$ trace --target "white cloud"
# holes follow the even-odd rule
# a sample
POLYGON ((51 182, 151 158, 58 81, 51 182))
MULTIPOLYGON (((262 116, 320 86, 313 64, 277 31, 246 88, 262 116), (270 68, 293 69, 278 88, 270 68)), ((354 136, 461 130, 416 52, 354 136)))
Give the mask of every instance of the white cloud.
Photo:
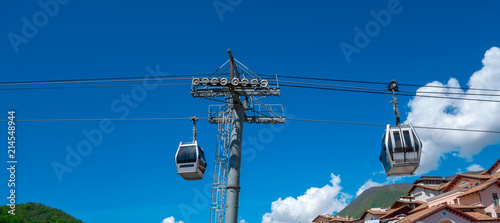
POLYGON ((385 175, 385 171, 383 170, 380 171, 371 173, 373 174, 373 176, 380 174, 381 174, 385 175))
POLYGON ((244 220, 240 220, 239 223, 246 223, 246 221, 244 220))
POLYGON ((483 167, 477 164, 474 164, 472 165, 468 167, 467 166, 467 171, 481 171, 485 170, 483 167))
POLYGON ((175 219, 172 215, 171 217, 166 218, 161 222, 164 223, 185 223, 182 221, 175 221, 175 219))
MULTIPOLYGON (((469 129, 489 130, 500 131, 500 105, 496 102, 488 102, 461 100, 444 99, 421 97, 415 97, 408 104, 412 111, 408 115, 407 122, 411 122, 415 126, 424 126, 469 129)), ((489 145, 498 143, 500 141, 497 135, 489 133, 435 130, 427 129, 416 129, 424 145, 422 152, 421 164, 416 174, 424 174, 439 168, 439 162, 449 154, 457 155, 470 161, 472 160, 472 156, 479 153, 483 148, 489 145)), ((471 76, 467 85, 469 88, 494 89, 500 89, 500 48, 494 47, 487 50, 484 57, 482 69, 476 72, 471 76)), ((500 95, 500 92, 470 90, 464 91, 460 89, 440 88, 427 88, 423 87, 417 90, 417 95, 432 95, 424 92, 465 93, 464 95, 456 94, 448 95, 451 97, 459 97, 471 99, 483 98, 484 99, 499 100, 493 97, 470 95, 479 93, 500 95)), ((461 87, 456 79, 452 78, 445 84, 435 81, 426 85, 429 86, 454 87, 461 87)))
POLYGON ((276 201, 272 202, 271 209, 271 213, 264 214, 262 218, 262 223, 276 223, 299 222, 310 222, 320 214, 330 214, 335 211, 340 211, 347 205, 347 201, 352 196, 341 192, 342 188, 340 185, 340 176, 337 176, 332 173, 330 183, 320 188, 313 187, 307 190, 304 195, 298 196, 297 198, 289 197, 282 199, 281 197, 276 201))
POLYGON ((372 187, 376 187, 385 185, 387 184, 374 182, 373 183, 372 179, 370 179, 364 183, 358 190, 356 194, 356 198, 357 197, 364 191, 372 187))

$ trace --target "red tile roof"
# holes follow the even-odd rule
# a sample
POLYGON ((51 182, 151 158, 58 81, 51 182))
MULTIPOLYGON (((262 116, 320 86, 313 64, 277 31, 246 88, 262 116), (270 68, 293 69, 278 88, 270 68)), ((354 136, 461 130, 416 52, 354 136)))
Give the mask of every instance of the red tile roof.
POLYGON ((477 218, 445 204, 446 205, 440 205, 425 209, 421 211, 412 214, 401 220, 401 222, 406 222, 411 223, 416 222, 425 218, 441 210, 446 209, 449 211, 461 216, 469 221, 475 221, 479 220, 477 218))
POLYGON ((442 184, 438 186, 428 186, 416 184, 415 183, 412 187, 408 192, 408 194, 409 196, 411 191, 412 191, 417 187, 419 187, 428 189, 436 191, 439 191, 445 188, 451 183, 449 182, 442 184))
POLYGON ((446 182, 448 183, 442 184, 440 187, 439 185, 439 190, 442 190, 448 186, 451 182, 446 182))
POLYGON ((366 210, 365 211, 359 219, 364 219, 367 214, 369 213, 373 215, 383 216, 384 215, 389 211, 390 211, 390 209, 385 211, 386 212, 383 212, 381 211, 368 209, 366 210))
POLYGON ((366 210, 366 212, 374 215, 381 215, 381 216, 386 214, 387 212, 388 211, 383 212, 385 211, 371 210, 366 210))
POLYGON ((481 184, 470 189, 463 194, 462 194, 456 197, 463 197, 474 193, 479 192, 485 189, 494 184, 500 186, 500 182, 498 179, 494 178, 491 179, 481 184))
POLYGON ((443 192, 447 192, 451 190, 457 183, 459 183, 462 178, 470 178, 475 179, 486 180, 491 179, 491 176, 487 175, 480 175, 462 174, 458 174, 446 187, 443 191, 443 192))
POLYGON ((495 220, 495 219, 487 215, 477 212, 464 212, 467 214, 479 220, 495 220))
POLYGON ((432 186, 418 185, 414 185, 415 187, 419 187, 428 189, 432 190, 437 191, 439 190, 440 186, 432 186))
POLYGON ((312 222, 314 222, 320 218, 325 218, 323 219, 328 220, 332 217, 330 216, 322 215, 318 215, 317 217, 312 220, 312 222))
POLYGON ((397 215, 402 214, 407 214, 413 209, 407 206, 402 206, 400 207, 395 209, 389 210, 391 211, 385 212, 387 213, 379 218, 380 219, 384 219, 391 218, 397 215))
POLYGON ((496 167, 500 165, 500 159, 498 159, 490 168, 482 173, 480 174, 484 175, 488 174, 492 174, 492 172, 496 167))
POLYGON ((389 208, 393 209, 398 208, 402 206, 407 206, 404 204, 414 204, 418 205, 426 202, 418 201, 419 200, 408 202, 410 201, 406 201, 398 200, 396 201, 395 201, 393 205, 389 208))
POLYGON ((327 222, 336 223, 341 222, 345 223, 358 221, 360 219, 353 219, 337 218, 333 218, 331 219, 327 222))
POLYGON ((471 174, 461 174, 459 175, 475 179, 489 179, 492 177, 488 175, 471 174))
POLYGON ((457 209, 461 210, 462 209, 483 209, 486 207, 484 206, 479 206, 465 205, 449 204, 449 206, 450 206, 457 209))
POLYGON ((491 174, 492 178, 500 179, 500 172, 496 173, 492 175, 491 174))
POLYGON ((412 214, 425 209, 428 208, 428 204, 426 203, 424 203, 422 204, 411 211, 408 213, 412 214))

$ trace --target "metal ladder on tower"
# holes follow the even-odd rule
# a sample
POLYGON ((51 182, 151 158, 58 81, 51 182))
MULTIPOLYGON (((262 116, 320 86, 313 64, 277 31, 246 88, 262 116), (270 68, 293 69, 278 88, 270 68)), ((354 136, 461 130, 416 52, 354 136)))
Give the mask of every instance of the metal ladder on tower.
POLYGON ((219 112, 217 122, 217 135, 216 150, 214 172, 214 176, 212 185, 211 206, 211 223, 223 223, 225 214, 226 198, 226 190, 228 169, 229 151, 229 147, 231 127, 231 112, 228 107, 227 110, 219 112))

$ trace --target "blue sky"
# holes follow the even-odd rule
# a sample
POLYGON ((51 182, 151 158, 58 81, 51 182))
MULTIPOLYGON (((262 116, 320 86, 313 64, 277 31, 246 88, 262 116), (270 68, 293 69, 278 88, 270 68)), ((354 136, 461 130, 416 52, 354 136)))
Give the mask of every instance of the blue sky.
MULTIPOLYGON (((446 83, 453 77, 464 87, 474 72, 482 69, 482 60, 489 49, 500 45, 500 30, 498 26, 498 2, 414 1, 219 1, 231 10, 223 12, 220 17, 212 1, 58 1, 41 0, 52 3, 49 16, 38 2, 3 1, 0 8, 0 70, 2 82, 13 81, 147 76, 151 68, 171 75, 210 73, 227 60, 226 48, 231 48, 235 57, 256 73, 386 82, 395 79, 402 83, 425 84, 435 81, 446 83), (379 24, 364 45, 347 59, 339 46, 342 42, 356 47, 356 26, 362 30, 374 23, 379 24), (392 10, 384 26, 371 14, 392 10), (36 31, 22 29, 36 17, 36 31), (25 40, 12 44, 13 34, 25 40)), ((185 222, 209 222, 209 212, 205 192, 211 183, 210 174, 203 181, 187 182, 177 175, 173 160, 179 141, 190 141, 192 124, 188 121, 114 121, 110 132, 60 183, 50 164, 64 161, 68 146, 75 148, 85 137, 82 131, 99 128, 99 122, 17 122, 17 203, 37 202, 61 209, 86 222, 159 222, 171 216, 185 222)), ((273 138, 262 143, 264 150, 249 150, 243 157, 239 217, 247 222, 262 222, 263 215, 271 212, 272 202, 289 197, 297 198, 313 187, 321 188, 330 184, 351 199, 366 182, 388 183, 378 159, 379 147, 383 128, 378 127, 289 121, 286 125, 273 127, 246 123, 244 130, 244 140, 271 131, 273 138), (342 179, 338 185, 330 183, 332 173, 342 179)), ((6 118, 8 109, 16 109, 17 119, 102 118, 119 118, 123 113, 112 110, 113 102, 132 92, 134 87, 114 88, 1 91, 0 104, 6 118)), ((265 103, 283 103, 288 117, 375 123, 394 123, 390 96, 356 93, 288 88, 282 87, 282 97, 265 99, 265 103)), ((129 109, 128 118, 206 116, 211 101, 192 98, 188 86, 158 86, 133 108, 129 109)), ((498 159, 498 135, 489 135, 486 144, 480 144, 471 155, 463 151, 476 144, 468 142, 449 146, 445 151, 441 145, 427 150, 436 152, 435 164, 426 175, 449 176, 476 164, 486 169, 498 159)), ((199 122, 199 143, 205 148, 210 172, 213 168, 216 126, 203 120, 199 122)), ((412 108, 408 104, 410 97, 400 97, 400 111, 405 121, 412 108)), ((395 182, 412 182, 418 177, 406 177, 395 182)), ((7 198, 9 189, 4 185, 0 193, 7 198)), ((7 171, 0 171, 0 179, 8 180, 7 171)))

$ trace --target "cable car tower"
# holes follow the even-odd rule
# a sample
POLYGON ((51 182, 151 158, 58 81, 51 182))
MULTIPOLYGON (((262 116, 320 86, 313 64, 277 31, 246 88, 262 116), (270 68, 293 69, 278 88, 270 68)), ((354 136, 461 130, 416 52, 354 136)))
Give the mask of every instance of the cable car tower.
POLYGON ((240 185, 240 172, 242 148, 243 122, 271 124, 285 123, 283 105, 265 105, 259 100, 268 96, 281 96, 277 78, 271 81, 277 83, 273 87, 268 80, 261 78, 232 56, 230 49, 228 49, 229 59, 210 76, 202 78, 192 78, 191 95, 196 98, 204 98, 218 101, 214 97, 224 97, 225 104, 209 106, 209 114, 208 119, 211 124, 217 124, 217 142, 211 203, 211 223, 237 223, 240 185))

